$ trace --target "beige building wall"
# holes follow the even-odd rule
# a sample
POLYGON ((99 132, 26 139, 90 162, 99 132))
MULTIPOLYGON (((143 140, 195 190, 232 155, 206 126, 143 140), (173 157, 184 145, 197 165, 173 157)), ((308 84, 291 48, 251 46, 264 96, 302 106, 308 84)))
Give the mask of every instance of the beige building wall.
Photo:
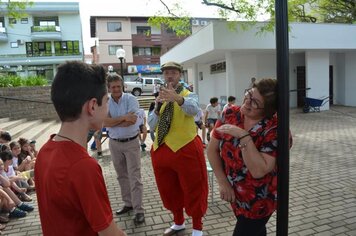
POLYGON ((97 38, 99 38, 99 52, 100 56, 99 63, 117 63, 118 61, 116 55, 109 55, 109 45, 118 45, 123 46, 123 48, 126 52, 126 63, 133 63, 132 46, 132 38, 131 23, 129 18, 110 17, 112 18, 97 18, 96 24, 97 34, 97 38), (121 22, 121 31, 115 32, 108 32, 107 22, 121 22))

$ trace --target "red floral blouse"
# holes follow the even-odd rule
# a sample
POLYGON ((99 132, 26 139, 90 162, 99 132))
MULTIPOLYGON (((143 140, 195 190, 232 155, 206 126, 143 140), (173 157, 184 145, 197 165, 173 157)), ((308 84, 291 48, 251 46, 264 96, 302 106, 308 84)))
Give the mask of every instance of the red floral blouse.
MULTIPOLYGON (((214 130, 212 136, 221 141, 219 144, 220 153, 227 178, 233 187, 237 201, 231 204, 234 212, 236 216, 241 215, 251 219, 259 219, 269 216, 275 211, 277 203, 277 168, 263 177, 258 179, 253 178, 246 166, 243 160, 241 151, 239 147, 239 139, 227 134, 220 133, 214 130)), ((264 118, 249 131, 249 132, 256 147, 259 151, 270 155, 277 158, 277 115, 270 119, 264 118)), ((234 106, 224 112, 221 120, 216 123, 215 128, 225 124, 232 124, 244 129, 243 122, 244 118, 240 111, 240 107, 234 106)))

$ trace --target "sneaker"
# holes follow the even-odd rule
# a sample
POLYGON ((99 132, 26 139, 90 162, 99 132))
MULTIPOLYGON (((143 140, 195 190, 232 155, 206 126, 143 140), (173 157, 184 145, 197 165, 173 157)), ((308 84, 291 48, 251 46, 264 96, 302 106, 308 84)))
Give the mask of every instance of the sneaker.
POLYGON ((103 156, 102 152, 97 151, 99 152, 97 152, 97 157, 100 158, 104 157, 103 156))
POLYGON ((9 213, 9 217, 12 218, 22 218, 28 215, 27 214, 26 212, 21 210, 17 208, 16 208, 11 212, 9 213))
POLYGON ((23 211, 30 212, 34 210, 34 207, 30 205, 23 203, 19 206, 16 207, 23 211))

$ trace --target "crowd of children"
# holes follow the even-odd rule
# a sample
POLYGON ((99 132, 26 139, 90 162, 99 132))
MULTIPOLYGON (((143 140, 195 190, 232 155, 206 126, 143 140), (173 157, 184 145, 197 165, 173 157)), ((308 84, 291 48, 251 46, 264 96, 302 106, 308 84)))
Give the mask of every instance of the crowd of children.
POLYGON ((12 141, 11 135, 9 132, 0 130, 0 232, 6 227, 6 223, 12 218, 21 218, 26 216, 28 212, 35 210, 33 206, 24 202, 29 202, 33 199, 27 194, 35 190, 35 184, 33 180, 34 174, 34 167, 37 154, 36 145, 35 147, 36 142, 23 138, 19 138, 18 141, 12 141))

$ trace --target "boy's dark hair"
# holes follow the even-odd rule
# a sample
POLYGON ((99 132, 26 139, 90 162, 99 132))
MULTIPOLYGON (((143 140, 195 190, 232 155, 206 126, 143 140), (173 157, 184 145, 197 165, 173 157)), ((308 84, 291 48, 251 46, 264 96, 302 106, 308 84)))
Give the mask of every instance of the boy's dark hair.
POLYGON ((2 151, 4 152, 0 152, 0 157, 3 162, 7 161, 8 160, 12 160, 13 158, 12 153, 9 151, 2 151))
POLYGON ((228 98, 228 102, 231 102, 236 101, 236 97, 232 96, 229 96, 228 98))
POLYGON ((9 132, 5 131, 0 131, 0 138, 8 142, 9 142, 13 139, 12 138, 9 132))
POLYGON ((214 103, 218 102, 218 98, 216 97, 212 97, 210 100, 210 104, 214 104, 214 103))
POLYGON ((99 106, 102 106, 102 98, 107 92, 105 76, 105 71, 103 67, 99 65, 91 65, 78 61, 69 61, 58 66, 58 71, 53 82, 51 92, 51 98, 58 115, 62 122, 68 122, 77 120, 81 114, 83 105, 89 100, 95 97, 99 106))

